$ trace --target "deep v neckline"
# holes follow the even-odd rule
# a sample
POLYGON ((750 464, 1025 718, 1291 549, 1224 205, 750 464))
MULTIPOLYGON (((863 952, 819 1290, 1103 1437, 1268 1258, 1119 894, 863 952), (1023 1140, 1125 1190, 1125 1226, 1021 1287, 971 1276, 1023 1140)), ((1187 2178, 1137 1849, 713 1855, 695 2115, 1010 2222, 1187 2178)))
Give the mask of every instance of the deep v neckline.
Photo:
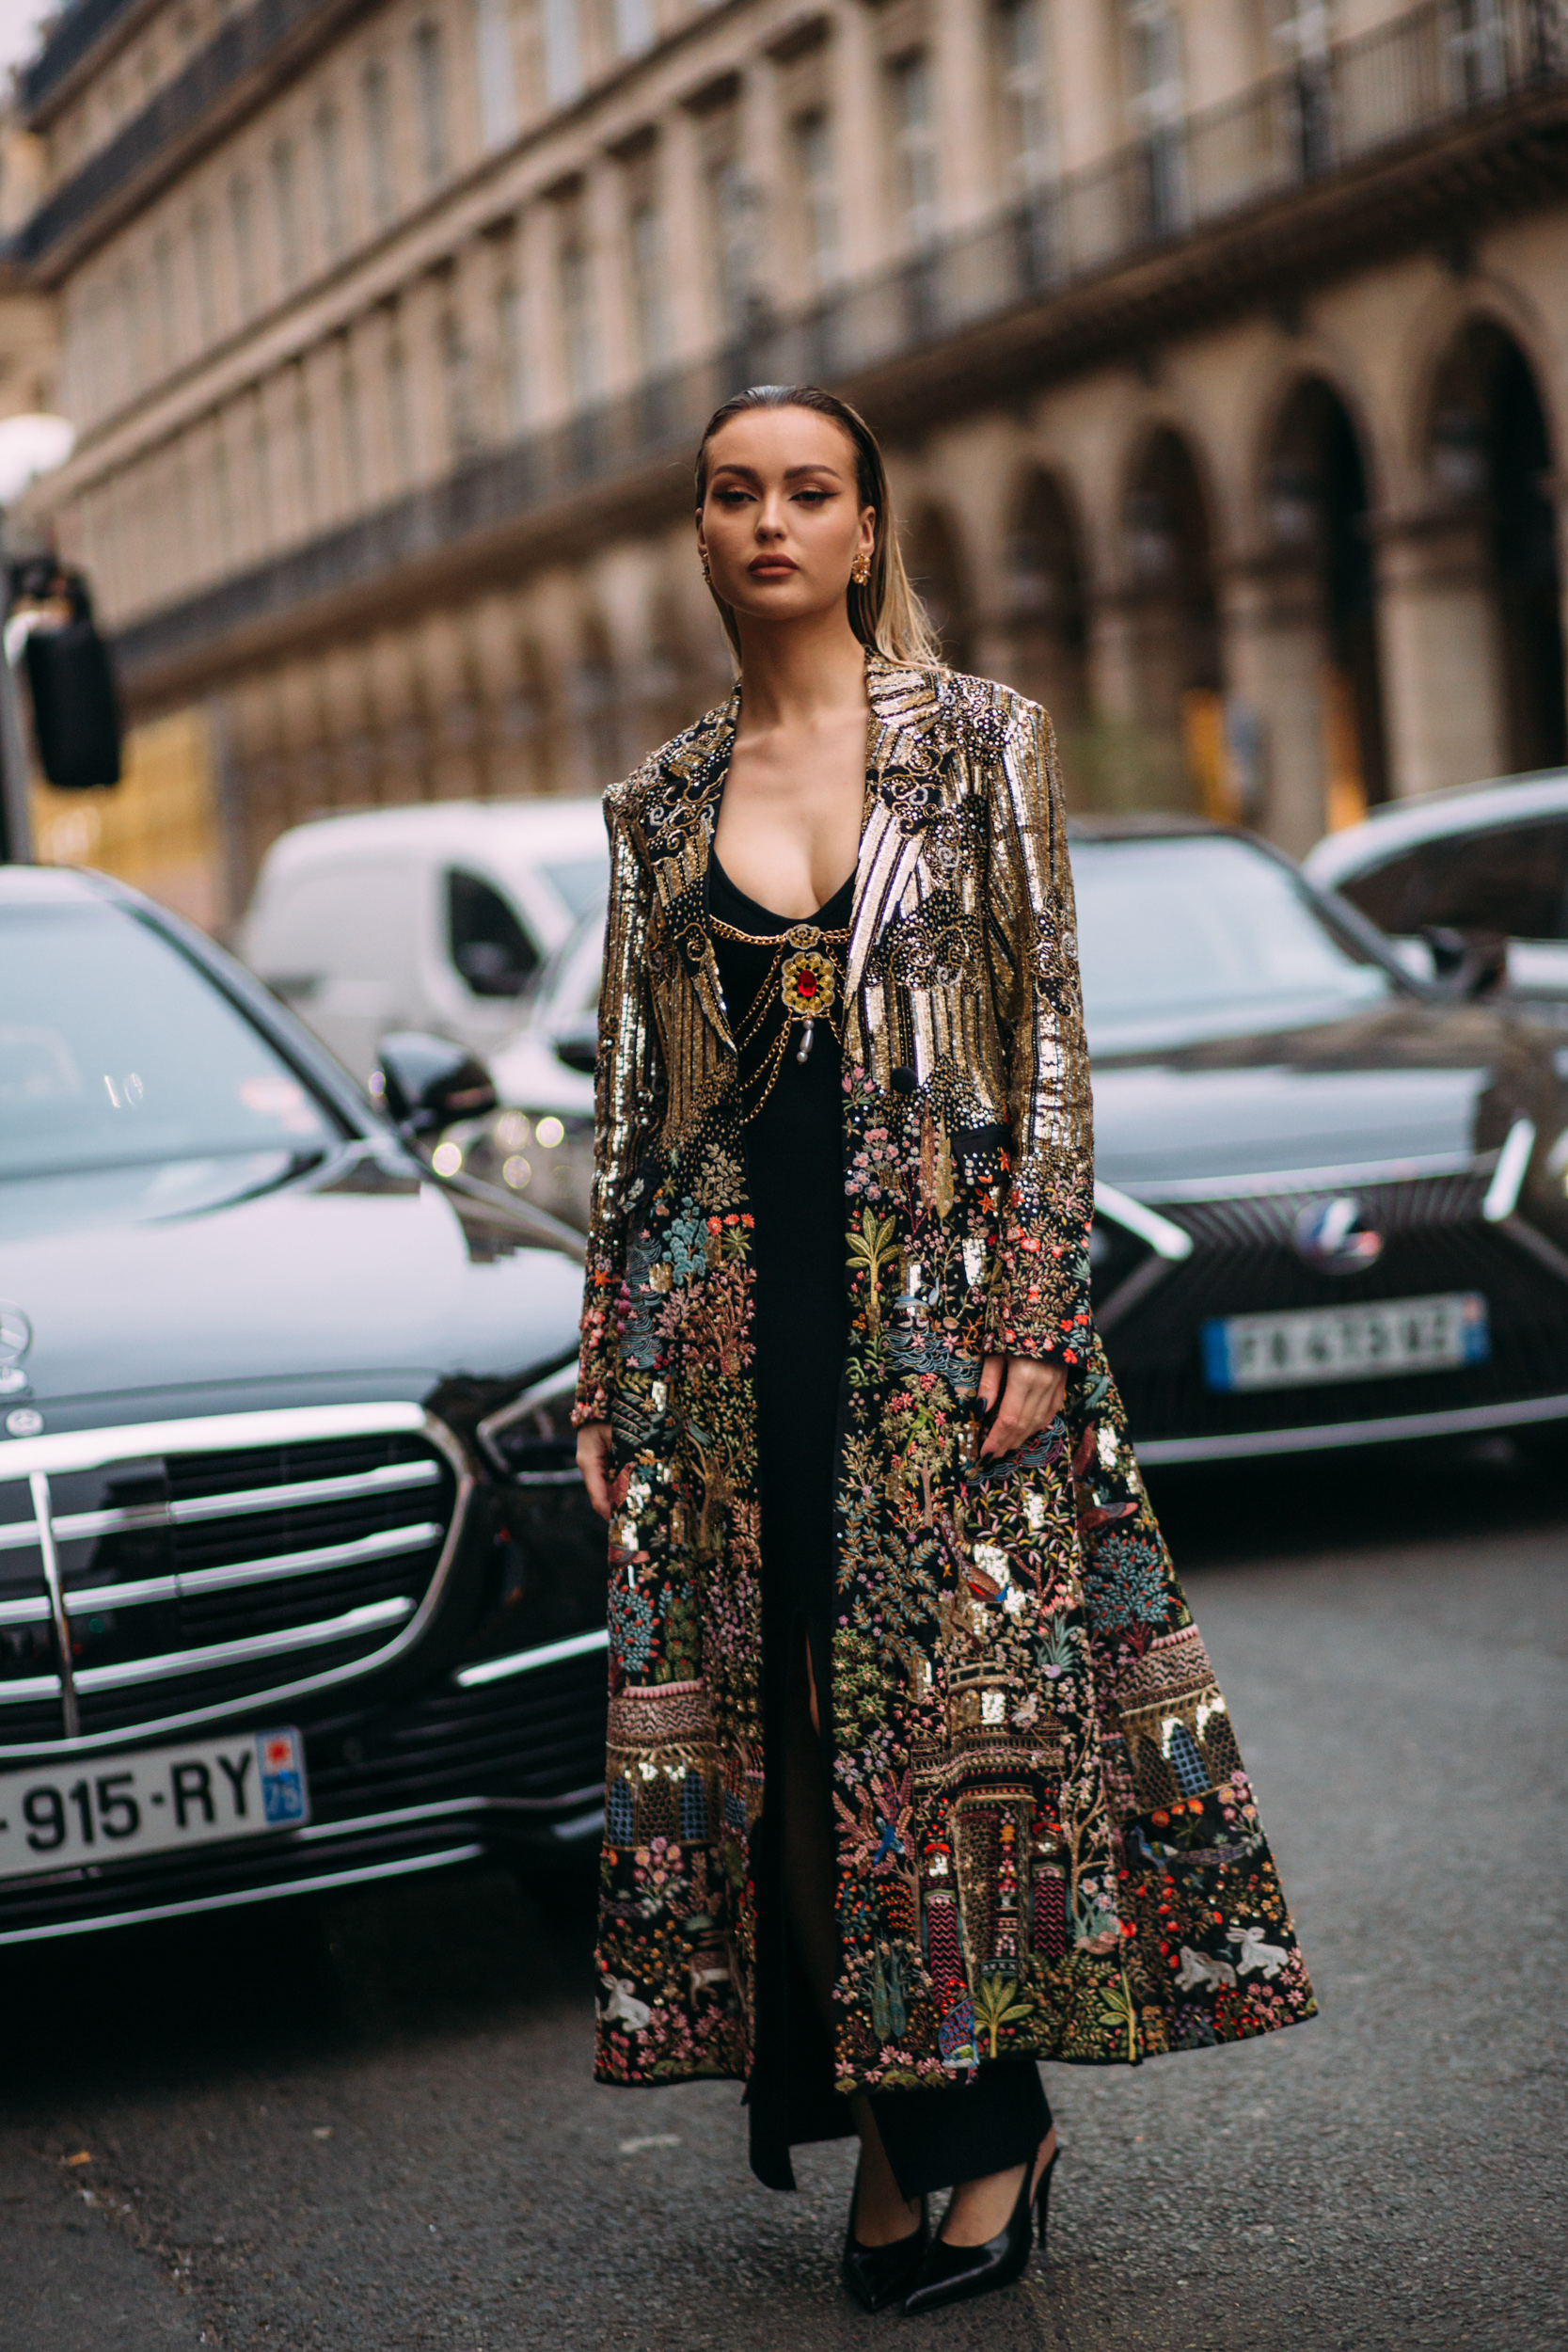
POLYGON ((854 884, 858 869, 853 869, 813 914, 806 916, 788 915, 768 908, 742 888, 726 870, 717 850, 716 834, 709 845, 709 869, 734 897, 769 924, 784 930, 799 925, 820 929, 829 928, 826 921, 854 884))

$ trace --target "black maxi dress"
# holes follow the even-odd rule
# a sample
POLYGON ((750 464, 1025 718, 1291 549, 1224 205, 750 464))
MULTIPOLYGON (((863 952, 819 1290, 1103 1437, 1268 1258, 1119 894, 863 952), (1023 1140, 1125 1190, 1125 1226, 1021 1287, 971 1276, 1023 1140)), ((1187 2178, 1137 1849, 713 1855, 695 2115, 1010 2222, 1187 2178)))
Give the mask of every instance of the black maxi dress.
MULTIPOLYGON (((739 890, 710 851, 707 907, 726 1011, 737 1047, 752 1233, 754 1365, 763 1586, 765 1800, 759 1852, 756 2050, 748 2098, 751 2169, 767 2186, 794 2188, 791 2146, 850 2132, 849 2102, 832 2091, 829 2007, 836 1962, 831 1785, 830 1658, 835 1576, 834 1474, 840 1397, 847 1343, 840 1031, 844 946, 822 945, 837 974, 836 1000, 803 1063, 797 1056, 803 1030, 779 995, 780 939, 797 921, 772 913, 739 890), (822 1718, 819 1740, 810 1730, 806 1658, 822 1718)), ((1027 2162, 1050 2128, 1050 2112, 1034 2060, 986 2060, 968 2080, 944 2089, 877 2093, 869 2100, 889 2161, 907 2198, 1027 2162)), ((823 933, 848 930, 854 876, 811 920, 823 933)))

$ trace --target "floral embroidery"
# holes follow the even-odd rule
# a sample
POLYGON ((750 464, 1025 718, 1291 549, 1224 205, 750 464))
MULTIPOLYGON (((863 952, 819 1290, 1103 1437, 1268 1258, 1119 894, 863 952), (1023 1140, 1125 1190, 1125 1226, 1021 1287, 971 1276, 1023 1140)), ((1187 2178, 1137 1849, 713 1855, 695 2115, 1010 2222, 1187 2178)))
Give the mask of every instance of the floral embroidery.
MULTIPOLYGON (((1312 2013, 1314 2002, 1227 1716, 1147 1500, 1087 1300, 1092 1171, 1070 892, 1049 723, 1035 707, 987 681, 898 671, 872 657, 873 746, 844 1003, 845 1275, 850 1320, 837 1471, 838 1580, 831 1714, 841 1970, 836 1991, 836 2075, 843 2090, 943 2083, 994 2055, 1117 2063, 1269 2031, 1312 2013), (1060 1422, 999 1465, 976 1462, 975 1390, 989 1351, 1059 1360, 1071 1375, 1060 1422)), ((597 1167, 578 1417, 613 1420, 618 1465, 610 1599, 611 1726, 599 1946, 598 2070, 602 2080, 644 2083, 749 2072, 755 1965, 754 1837, 762 1798, 761 1597, 751 1311, 751 1232, 730 1044, 708 942, 695 913, 734 723, 734 703, 666 747, 609 798, 613 887, 601 1017, 597 1167)), ((813 1009, 814 956, 791 962, 800 1015, 813 1009)))

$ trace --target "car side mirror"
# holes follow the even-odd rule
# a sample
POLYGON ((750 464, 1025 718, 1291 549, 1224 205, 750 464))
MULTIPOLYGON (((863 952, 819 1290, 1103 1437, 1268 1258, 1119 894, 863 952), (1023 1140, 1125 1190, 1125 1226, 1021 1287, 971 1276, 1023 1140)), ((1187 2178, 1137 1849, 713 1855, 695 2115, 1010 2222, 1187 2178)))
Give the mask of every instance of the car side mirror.
POLYGON ((587 1075, 595 1074, 598 1042, 598 1022, 595 1014, 584 1016, 562 1027, 554 1036, 553 1047, 557 1059, 569 1069, 587 1075))
POLYGON ((404 1031, 389 1033, 379 1043, 379 1070, 372 1081, 372 1090, 404 1136, 410 1139, 428 1136, 458 1121, 485 1116, 499 1105, 496 1087, 483 1064, 465 1049, 449 1041, 419 1032, 404 1031))
POLYGON ((1419 934, 1431 952, 1434 980, 1445 995, 1455 1001, 1471 1001, 1497 994, 1507 984, 1509 942, 1504 934, 1484 930, 1472 930, 1434 924, 1422 927, 1419 934))

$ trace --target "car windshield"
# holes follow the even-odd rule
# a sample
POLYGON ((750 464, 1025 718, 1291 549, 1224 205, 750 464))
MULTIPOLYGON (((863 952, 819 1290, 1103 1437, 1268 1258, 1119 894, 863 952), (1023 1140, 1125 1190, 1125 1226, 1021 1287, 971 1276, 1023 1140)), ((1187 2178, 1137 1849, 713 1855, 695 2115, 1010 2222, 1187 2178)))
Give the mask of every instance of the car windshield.
POLYGON ((1387 970, 1331 930, 1288 869, 1243 841, 1225 836, 1076 842, 1072 853, 1085 1016, 1091 1049, 1100 1052, 1311 1025, 1368 1009, 1385 1000, 1396 986, 1387 970))
POLYGON ((176 946, 137 917, 106 905, 8 906, 0 926, 0 1179, 35 1178, 129 1167, 283 1154, 286 1163, 316 1157, 341 1140, 341 1131, 263 1036, 176 946))

